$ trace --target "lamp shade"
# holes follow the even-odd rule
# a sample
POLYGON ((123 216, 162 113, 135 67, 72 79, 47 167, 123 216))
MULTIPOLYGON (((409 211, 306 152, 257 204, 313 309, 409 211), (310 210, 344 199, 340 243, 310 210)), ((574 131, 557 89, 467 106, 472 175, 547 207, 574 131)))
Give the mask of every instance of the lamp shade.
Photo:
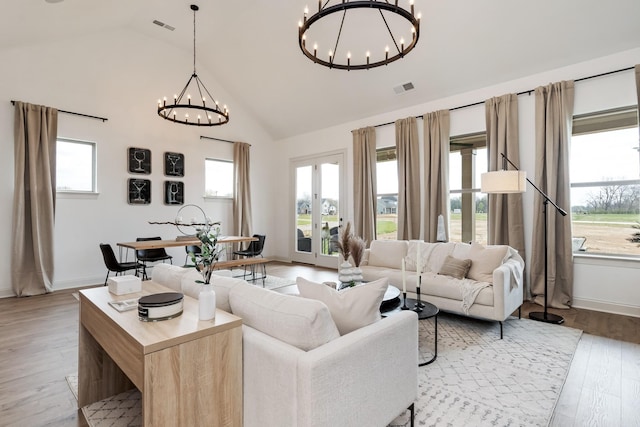
POLYGON ((526 191, 526 172, 518 170, 503 170, 499 171, 494 171, 481 174, 481 192, 502 194, 507 193, 521 193, 526 191))

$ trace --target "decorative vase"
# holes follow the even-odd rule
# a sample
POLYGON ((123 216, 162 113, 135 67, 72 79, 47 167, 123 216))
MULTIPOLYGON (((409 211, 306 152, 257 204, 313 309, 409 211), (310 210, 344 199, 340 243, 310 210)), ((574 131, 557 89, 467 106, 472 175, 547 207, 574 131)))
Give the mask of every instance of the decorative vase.
POLYGON ((344 261, 339 267, 339 278, 340 282, 345 283, 349 283, 353 280, 352 277, 352 266, 348 261, 344 261))
POLYGON ((198 298, 199 302, 199 320, 210 320, 214 319, 215 315, 216 305, 216 297, 215 293, 211 284, 206 283, 203 284, 198 298))
POLYGON ((360 267, 353 267, 351 270, 352 278, 351 280, 355 282, 357 284, 362 283, 363 279, 362 271, 360 267))

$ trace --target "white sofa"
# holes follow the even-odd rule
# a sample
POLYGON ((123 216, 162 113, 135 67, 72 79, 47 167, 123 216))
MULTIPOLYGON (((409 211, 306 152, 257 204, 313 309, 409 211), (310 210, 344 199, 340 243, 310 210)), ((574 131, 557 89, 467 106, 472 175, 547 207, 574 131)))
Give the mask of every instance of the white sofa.
POLYGON ((402 290, 402 281, 401 262, 405 260, 405 270, 407 297, 416 298, 418 254, 422 268, 421 281, 421 299, 432 303, 443 311, 491 320, 500 322, 502 338, 502 322, 520 308, 523 302, 523 276, 524 262, 516 250, 508 246, 484 246, 474 243, 429 243, 418 241, 376 240, 371 243, 370 248, 366 250, 361 265, 364 279, 368 281, 384 277, 389 278, 389 283, 402 290), (466 276, 460 279, 440 274, 448 255, 458 260, 471 260, 470 269, 466 276))
MULTIPOLYGON (((243 318, 243 348, 244 426, 281 427, 386 426, 406 409, 412 408, 417 396, 417 319, 415 313, 403 312, 340 336, 327 307, 319 301, 278 293, 249 284, 243 280, 214 275, 212 281, 216 295, 217 307, 243 318)), ((196 299, 201 285, 194 282, 200 278, 196 270, 161 264, 153 268, 152 280, 196 299)))

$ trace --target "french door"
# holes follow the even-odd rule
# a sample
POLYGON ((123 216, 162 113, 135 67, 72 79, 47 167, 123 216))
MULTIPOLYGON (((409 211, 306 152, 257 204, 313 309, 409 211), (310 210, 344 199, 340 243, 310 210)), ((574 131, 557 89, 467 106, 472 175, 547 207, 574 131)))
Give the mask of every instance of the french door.
POLYGON ((294 212, 292 228, 293 233, 292 252, 292 260, 324 267, 337 268, 338 260, 337 242, 338 236, 338 231, 342 224, 342 219, 345 214, 345 205, 342 201, 344 193, 344 152, 294 160, 292 164, 292 181, 294 185, 294 194, 292 208, 294 212))

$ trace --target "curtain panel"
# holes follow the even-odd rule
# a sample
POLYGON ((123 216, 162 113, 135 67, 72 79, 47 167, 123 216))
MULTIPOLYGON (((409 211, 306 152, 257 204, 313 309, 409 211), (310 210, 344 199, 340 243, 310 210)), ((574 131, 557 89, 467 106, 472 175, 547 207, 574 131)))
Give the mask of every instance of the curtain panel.
MULTIPOLYGON (((560 215, 552 205, 547 205, 548 233, 548 288, 547 303, 549 307, 560 308, 570 308, 573 297, 573 262, 570 205, 569 146, 572 132, 572 124, 574 93, 574 81, 564 81, 535 88, 535 120, 536 160, 535 183, 559 206, 570 213, 566 216, 560 215)), ((537 193, 534 198, 535 217, 533 232, 533 249, 531 267, 531 290, 536 303, 543 305, 544 297, 544 253, 545 237, 543 209, 543 198, 537 193)))
POLYGON ((634 66, 635 72, 635 76, 636 88, 637 96, 638 112, 639 134, 639 142, 640 140, 640 64, 634 66))
MULTIPOLYGON (((518 110, 518 100, 516 94, 509 94, 488 99, 485 104, 487 139, 488 171, 501 170, 503 165, 501 153, 503 154, 516 165, 520 166, 519 145, 518 110)), ((516 193, 512 194, 488 194, 488 244, 503 245, 508 245, 517 250, 524 260, 525 258, 523 199, 522 194, 516 193)), ((525 295, 529 298, 530 292, 525 286, 525 295)), ((511 165, 507 165, 507 169, 512 169, 511 165)))
POLYGON ((419 150, 417 121, 415 117, 410 117, 405 119, 400 119, 395 122, 398 175, 398 200, 397 215, 398 219, 397 234, 397 239, 402 240, 420 239, 420 181, 419 150))
POLYGON ((354 163, 354 233, 364 239, 368 247, 372 241, 376 239, 376 211, 377 197, 376 174, 376 136, 374 127, 367 127, 352 131, 353 141, 354 163))
POLYGON ((233 216, 234 218, 233 231, 235 235, 244 236, 252 236, 252 214, 251 199, 250 176, 250 144, 235 141, 233 154, 234 168, 234 179, 233 216))
POLYGON ((58 111, 53 108, 20 102, 15 102, 14 125, 14 142, 15 162, 12 243, 11 275, 13 289, 17 296, 25 296, 42 294, 53 291, 54 262, 54 232, 56 189, 56 147, 58 111))
POLYGON ((423 191, 423 207, 424 217, 423 221, 424 241, 437 242, 438 216, 442 215, 444 219, 445 236, 449 237, 449 220, 450 216, 449 199, 449 154, 450 132, 450 114, 448 110, 441 110, 434 112, 428 113, 423 116, 424 136, 424 151, 425 185, 423 191))

